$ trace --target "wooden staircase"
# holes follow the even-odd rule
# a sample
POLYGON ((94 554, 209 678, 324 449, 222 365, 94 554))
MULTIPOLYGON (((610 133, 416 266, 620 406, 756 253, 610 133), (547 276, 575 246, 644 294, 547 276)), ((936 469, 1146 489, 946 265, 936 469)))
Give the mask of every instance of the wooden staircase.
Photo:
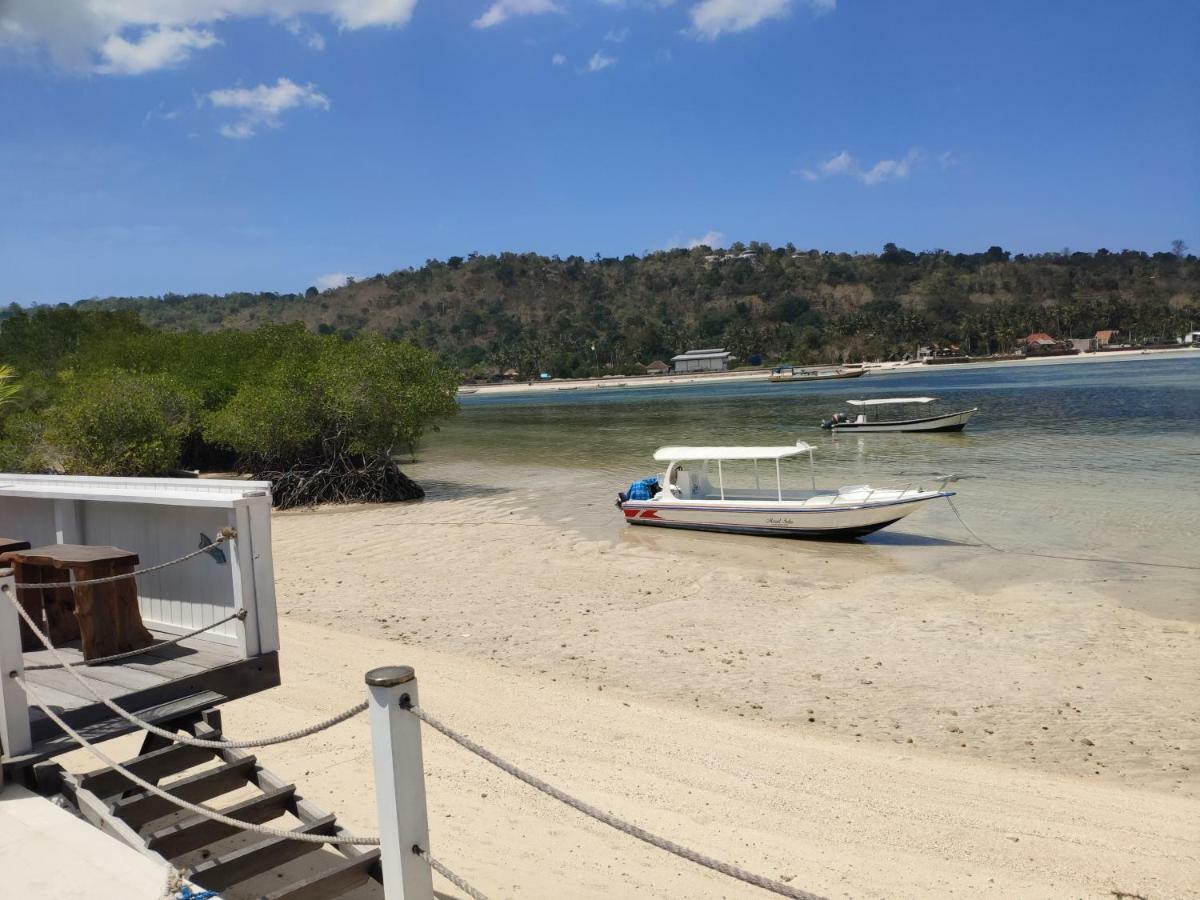
MULTIPOLYGON (((194 884, 219 893, 223 900, 332 900, 380 900, 383 895, 379 848, 300 842, 237 829, 181 810, 156 795, 142 790, 108 767, 80 776, 62 772, 62 791, 89 822, 141 851, 176 867, 194 884)), ((288 783, 261 766, 254 755, 235 750, 216 750, 172 743, 150 736, 140 755, 121 764, 127 769, 179 798, 208 805, 235 819, 310 834, 350 836, 331 815, 302 797, 295 784, 288 783), (225 802, 213 802, 230 794, 225 802)), ((220 718, 214 710, 192 729, 198 738, 220 739, 220 718)))

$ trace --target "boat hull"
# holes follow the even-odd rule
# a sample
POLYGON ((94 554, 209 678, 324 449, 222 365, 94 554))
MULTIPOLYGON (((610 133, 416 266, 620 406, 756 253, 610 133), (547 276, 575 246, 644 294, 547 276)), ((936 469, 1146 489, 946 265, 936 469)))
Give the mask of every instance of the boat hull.
POLYGON ((943 491, 921 491, 907 497, 880 502, 844 502, 815 507, 798 504, 717 504, 701 501, 623 501, 620 506, 627 522, 632 525, 785 537, 844 540, 863 536, 895 523, 931 501, 954 495, 943 491))
POLYGON ((773 374, 768 376, 768 381, 774 383, 782 383, 841 379, 862 377, 865 373, 865 369, 836 371, 825 374, 773 374))
POLYGON ((978 408, 927 418, 891 422, 835 423, 831 426, 831 430, 837 433, 923 432, 930 433, 962 431, 978 408))

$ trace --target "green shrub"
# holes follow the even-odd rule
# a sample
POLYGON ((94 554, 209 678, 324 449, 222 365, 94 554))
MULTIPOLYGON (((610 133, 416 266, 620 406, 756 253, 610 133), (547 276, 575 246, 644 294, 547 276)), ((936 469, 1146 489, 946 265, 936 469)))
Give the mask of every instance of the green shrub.
POLYGON ((191 395, 173 379, 160 374, 142 375, 113 370, 72 381, 56 404, 47 410, 45 437, 60 455, 58 462, 67 474, 126 476, 144 476, 165 474, 178 467, 184 439, 192 429, 195 416, 195 404, 191 395))

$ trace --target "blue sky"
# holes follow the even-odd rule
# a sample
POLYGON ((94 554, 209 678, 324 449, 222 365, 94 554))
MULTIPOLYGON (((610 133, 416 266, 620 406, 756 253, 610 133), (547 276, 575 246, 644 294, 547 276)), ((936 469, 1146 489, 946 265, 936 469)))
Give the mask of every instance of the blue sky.
POLYGON ((159 0, 0 0, 0 302, 51 302, 95 296, 254 290, 293 291, 472 251, 621 255, 690 244, 758 240, 831 250, 874 251, 890 240, 913 249, 981 250, 995 243, 1017 252, 1096 248, 1162 250, 1178 237, 1200 252, 1200 4, 1189 2, 867 2, 851 0, 159 0))

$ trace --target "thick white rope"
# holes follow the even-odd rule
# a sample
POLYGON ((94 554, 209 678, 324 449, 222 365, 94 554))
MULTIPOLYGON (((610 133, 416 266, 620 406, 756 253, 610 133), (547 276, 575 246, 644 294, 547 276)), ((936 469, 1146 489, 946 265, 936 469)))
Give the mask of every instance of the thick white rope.
MULTIPOLYGON (((30 628, 65 671, 69 673, 91 697, 134 726, 172 741, 208 749, 243 749, 267 746, 296 740, 320 732, 349 719, 365 711, 369 705, 365 701, 326 719, 301 729, 274 737, 237 741, 211 741, 171 732, 146 721, 127 711, 99 693, 59 652, 31 616, 4 585, 0 588, 30 628)), ((7 674, 15 678, 15 671, 7 674)))
POLYGON ((33 686, 15 674, 13 678, 48 718, 80 745, 108 767, 141 788, 180 808, 236 829, 259 833, 267 836, 320 844, 346 844, 368 846, 377 846, 381 843, 378 837, 331 836, 299 833, 289 830, 237 820, 210 808, 183 800, 142 778, 118 763, 77 732, 42 700, 33 686))
POLYGON ((652 833, 586 803, 525 772, 514 765, 499 757, 443 723, 419 707, 404 702, 402 697, 402 706, 422 721, 456 743, 510 775, 576 810, 613 828, 684 859, 771 892, 797 900, 825 900, 819 896, 717 860, 652 833))
POLYGON ((430 854, 415 844, 412 851, 430 865, 432 869, 440 874, 474 900, 488 900, 488 898, 430 854))
POLYGON ((60 582, 34 583, 19 583, 15 586, 20 589, 57 589, 104 584, 131 578, 161 570, 186 561, 208 552, 226 541, 236 537, 236 529, 227 527, 221 529, 213 542, 175 559, 142 569, 120 574, 90 579, 60 582))
MULTIPOLYGON (((180 643, 185 640, 211 630, 236 619, 244 621, 247 615, 247 609, 239 609, 225 617, 210 624, 167 640, 158 642, 146 647, 125 652, 83 661, 83 667, 93 667, 143 655, 153 651, 180 643)), ((58 663, 25 666, 25 671, 55 670, 64 667, 58 663)))

